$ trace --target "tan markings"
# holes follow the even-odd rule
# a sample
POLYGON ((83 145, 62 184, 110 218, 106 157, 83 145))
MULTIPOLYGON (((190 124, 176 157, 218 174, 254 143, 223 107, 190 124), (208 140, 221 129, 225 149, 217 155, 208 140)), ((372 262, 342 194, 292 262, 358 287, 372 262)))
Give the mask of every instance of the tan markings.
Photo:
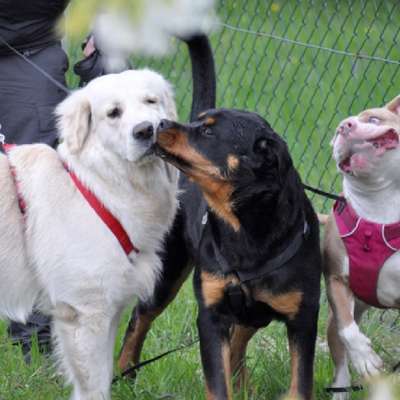
POLYGON ((235 324, 233 330, 231 337, 231 368, 234 374, 237 374, 237 379, 235 387, 238 390, 248 386, 248 372, 246 366, 246 352, 248 343, 257 330, 256 328, 242 326, 235 324))
POLYGON ((121 370, 125 370, 130 364, 134 365, 140 361, 140 355, 146 335, 150 327, 153 320, 159 315, 160 315, 170 302, 174 299, 182 285, 193 268, 191 266, 187 266, 181 273, 179 278, 170 289, 167 298, 161 306, 145 314, 139 315, 134 323, 133 331, 128 329, 121 353, 119 358, 118 365, 121 370))
POLYGON ((326 225, 328 221, 329 215, 327 214, 317 213, 318 220, 321 225, 326 225))
MULTIPOLYGON (((233 228, 236 233, 240 230, 240 223, 238 219, 232 210, 232 205, 230 201, 230 198, 233 191, 233 187, 229 183, 224 183, 217 186, 213 192, 209 190, 210 186, 204 187, 200 185, 202 187, 204 196, 207 202, 211 208, 215 211, 217 215, 233 228)), ((200 184, 198 180, 196 182, 200 184)))
POLYGON ((224 292, 225 286, 231 283, 238 283, 237 277, 231 276, 223 277, 215 275, 205 271, 201 271, 201 275, 202 291, 204 302, 207 307, 214 305, 220 302, 224 296, 224 292))
POLYGON ((239 159, 235 156, 231 154, 229 154, 227 160, 227 164, 230 171, 233 171, 237 169, 239 165, 239 159))
POLYGON ((219 168, 189 145, 187 135, 174 129, 171 129, 159 134, 157 141, 160 146, 171 154, 185 161, 191 166, 190 170, 185 171, 188 177, 200 186, 209 205, 216 213, 216 214, 231 226, 236 232, 240 230, 240 225, 239 221, 232 211, 231 196, 233 189, 232 185, 223 178, 220 173, 219 168))
POLYGON ((231 366, 230 362, 231 358, 231 352, 229 343, 224 342, 222 345, 222 356, 224 372, 226 388, 227 392, 227 400, 232 399, 231 374, 231 366))
POLYGON ((278 294, 276 295, 268 291, 261 290, 257 290, 254 295, 254 298, 258 301, 266 303, 276 311, 282 314, 286 315, 291 319, 295 317, 300 307, 303 297, 303 293, 299 291, 293 291, 288 293, 278 294))
POLYGON ((338 328, 342 329, 354 321, 352 313, 353 309, 353 296, 348 284, 348 277, 343 269, 344 262, 346 255, 346 251, 343 242, 340 237, 334 218, 330 215, 325 230, 323 249, 323 267, 328 298, 338 328))
POLYGON ((330 275, 326 281, 327 291, 329 302, 335 317, 336 323, 339 329, 340 330, 346 327, 351 324, 354 320, 353 313, 353 295, 346 282, 340 276, 330 275))
POLYGON ((134 325, 134 329, 130 332, 127 332, 123 347, 118 361, 118 366, 120 369, 122 371, 128 368, 130 364, 134 365, 139 362, 141 352, 146 335, 150 328, 151 324, 155 317, 152 313, 151 315, 138 315, 134 325))
POLYGON ((334 362, 335 366, 345 364, 346 352, 343 343, 340 339, 338 335, 338 331, 334 317, 331 309, 329 309, 328 323, 327 334, 328 343, 332 358, 334 362))
POLYGON ((346 250, 342 240, 339 235, 335 220, 332 214, 331 214, 326 222, 323 245, 323 260, 324 258, 323 266, 325 277, 331 274, 339 275, 343 275, 343 265, 346 254, 346 250))
POLYGON ((289 399, 298 399, 298 387, 299 381, 298 383, 299 373, 299 355, 294 343, 290 340, 289 341, 289 348, 291 360, 291 379, 289 393, 289 399))
POLYGON ((212 392, 209 388, 207 384, 206 385, 206 400, 215 400, 216 398, 212 392))
POLYGON ((211 126, 215 124, 216 122, 215 118, 211 117, 209 117, 205 120, 204 124, 207 126, 211 126))

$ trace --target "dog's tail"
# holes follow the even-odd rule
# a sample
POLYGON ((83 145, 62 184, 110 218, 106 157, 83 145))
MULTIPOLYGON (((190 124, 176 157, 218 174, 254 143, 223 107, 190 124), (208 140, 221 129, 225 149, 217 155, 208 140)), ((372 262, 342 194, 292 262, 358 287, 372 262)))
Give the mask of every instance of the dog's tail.
POLYGON ((0 210, 0 319, 8 318, 16 321, 25 322, 39 296, 40 290, 35 276, 27 261, 25 242, 25 226, 23 217, 19 208, 15 185, 10 170, 7 158, 0 154, 0 180, 1 184, 0 201, 1 205, 0 210))
POLYGON ((189 38, 182 39, 188 45, 192 68, 193 94, 192 105, 190 117, 191 121, 195 120, 200 112, 213 108, 215 108, 216 100, 216 80, 214 60, 211 45, 206 35, 198 34, 200 35, 194 35, 189 38))

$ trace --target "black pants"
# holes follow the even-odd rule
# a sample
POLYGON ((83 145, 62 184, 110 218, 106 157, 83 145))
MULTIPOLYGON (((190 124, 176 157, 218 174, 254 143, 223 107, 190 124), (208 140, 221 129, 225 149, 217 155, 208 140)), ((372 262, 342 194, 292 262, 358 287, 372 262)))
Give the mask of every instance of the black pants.
MULTIPOLYGON (((57 143, 57 136, 55 124, 54 111, 55 106, 65 98, 66 94, 24 60, 16 55, 0 56, 0 116, 1 132, 5 135, 7 143, 24 144, 39 142, 44 142, 54 147, 57 143)), ((22 344, 23 352, 29 352, 31 343, 31 336, 37 333, 39 345, 47 345, 50 340, 50 319, 34 311, 25 324, 10 322, 9 333, 14 341, 22 344)), ((65 86, 65 73, 68 68, 68 59, 60 44, 55 44, 42 49, 37 49, 25 54, 30 60, 43 69, 56 80, 65 86)))
MULTIPOLYGON (((42 142, 55 146, 57 142, 57 137, 53 112, 56 105, 65 98, 66 94, 24 60, 16 55, 0 56, 0 123, 2 127, 1 131, 6 137, 6 143, 24 144, 42 142)), ((37 49, 25 54, 30 60, 43 69, 57 81, 65 85, 65 73, 68 68, 68 59, 60 44, 55 44, 42 49, 37 49)))

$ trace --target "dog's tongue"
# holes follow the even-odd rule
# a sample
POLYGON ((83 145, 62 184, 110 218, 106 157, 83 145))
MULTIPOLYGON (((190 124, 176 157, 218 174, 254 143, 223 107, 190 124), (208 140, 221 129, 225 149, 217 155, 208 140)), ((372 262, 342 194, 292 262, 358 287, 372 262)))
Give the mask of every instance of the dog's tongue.
POLYGON ((386 150, 390 150, 396 148, 399 144, 399 137, 395 130, 391 129, 382 135, 373 139, 367 141, 360 145, 358 145, 357 149, 353 149, 349 157, 348 157, 339 164, 341 170, 346 173, 351 173, 354 167, 355 168, 359 169, 364 167, 367 163, 368 157, 369 159, 374 152, 375 156, 380 156, 386 152, 386 150), (373 147, 373 153, 369 153, 372 149, 367 143, 371 143, 373 147))
POLYGON ((369 140, 369 142, 373 144, 375 148, 380 149, 387 149, 387 150, 396 148, 397 147, 399 143, 399 139, 398 135, 395 131, 391 129, 383 135, 380 136, 374 139, 369 140))

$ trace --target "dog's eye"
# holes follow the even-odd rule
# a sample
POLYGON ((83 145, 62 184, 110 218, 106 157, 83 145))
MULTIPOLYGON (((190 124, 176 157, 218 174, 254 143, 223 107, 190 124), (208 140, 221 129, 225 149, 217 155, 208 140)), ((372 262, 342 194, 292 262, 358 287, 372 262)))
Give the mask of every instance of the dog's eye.
POLYGON ((380 119, 379 118, 374 116, 370 116, 368 119, 368 122, 374 124, 378 124, 380 123, 380 119))
POLYGON ((114 108, 109 111, 108 110, 107 116, 112 119, 114 119, 120 117, 122 113, 122 109, 119 107, 114 107, 114 108))
POLYGON ((209 127, 203 127, 201 131, 201 133, 203 136, 210 137, 214 136, 214 134, 211 128, 209 127))
POLYGON ((147 99, 146 97, 144 102, 147 104, 157 104, 158 102, 158 100, 157 99, 152 97, 148 97, 147 99))
POLYGON ((263 138, 256 141, 256 142, 254 146, 254 151, 257 153, 264 153, 269 150, 269 149, 271 145, 268 140, 268 139, 263 138))

